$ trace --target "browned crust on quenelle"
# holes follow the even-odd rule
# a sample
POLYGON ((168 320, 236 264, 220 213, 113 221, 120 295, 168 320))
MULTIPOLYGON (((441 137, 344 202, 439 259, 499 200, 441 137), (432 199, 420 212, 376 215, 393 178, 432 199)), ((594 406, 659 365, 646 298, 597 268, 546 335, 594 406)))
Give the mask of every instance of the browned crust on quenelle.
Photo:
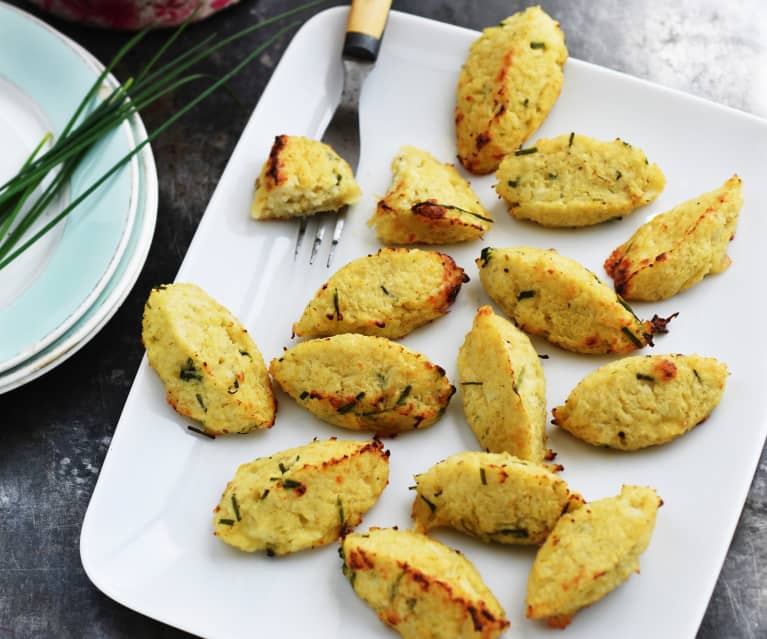
POLYGON ((463 283, 468 283, 470 279, 461 266, 458 266, 451 256, 439 252, 445 274, 444 280, 445 284, 442 290, 445 294, 444 301, 440 303, 439 300, 435 300, 435 308, 437 308, 442 312, 447 312, 449 306, 453 304, 459 293, 463 283))
MULTIPOLYGON (((465 611, 464 618, 471 618, 474 630, 481 633, 496 630, 503 630, 510 625, 508 620, 496 616, 487 608, 484 602, 468 602, 463 598, 455 595, 449 583, 428 575, 404 562, 397 561, 397 565, 401 571, 401 579, 408 579, 425 592, 431 589, 441 589, 450 601, 455 603, 465 611)), ((347 566, 351 571, 375 570, 375 563, 360 547, 350 551, 347 561, 347 566)), ((384 610, 379 613, 379 618, 386 624, 393 627, 404 621, 391 610, 384 610)))
POLYGON ((288 141, 288 136, 283 134, 276 136, 270 151, 265 172, 265 176, 267 179, 267 188, 270 189, 285 181, 286 176, 282 174, 280 170, 283 165, 281 161, 281 154, 288 141))
POLYGON ((626 285, 630 276, 631 262, 626 256, 624 252, 624 247, 620 246, 612 251, 609 257, 605 260, 604 265, 605 270, 610 277, 614 280, 614 287, 617 293, 621 295, 625 294, 626 285))
MULTIPOLYGON (((373 439, 357 450, 350 455, 344 455, 340 457, 336 457, 322 461, 321 466, 322 469, 327 469, 333 466, 339 465, 352 456, 358 457, 368 453, 379 456, 387 461, 390 455, 389 451, 384 449, 383 443, 379 440, 373 439)), ((315 466, 311 464, 303 464, 302 469, 309 469, 315 466)), ((336 440, 334 436, 331 440, 336 440)))

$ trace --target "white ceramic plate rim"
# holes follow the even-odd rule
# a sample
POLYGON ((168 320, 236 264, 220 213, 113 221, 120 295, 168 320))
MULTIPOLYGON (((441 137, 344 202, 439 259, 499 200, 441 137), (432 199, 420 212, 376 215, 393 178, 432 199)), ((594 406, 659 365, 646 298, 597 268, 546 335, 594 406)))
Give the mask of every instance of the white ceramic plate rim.
MULTIPOLYGON (((139 172, 138 159, 134 156, 122 170, 129 170, 130 190, 123 225, 119 241, 102 274, 76 308, 54 328, 28 344, 20 345, 18 352, 0 363, 0 373, 10 369, 24 362, 52 344, 67 331, 88 311, 111 279, 126 250, 135 223, 138 204, 139 172)), ((56 38, 72 49, 93 72, 93 80, 97 78, 104 67, 96 59, 48 24, 16 7, 0 2, 0 10, 7 9, 26 19, 35 27, 56 38)), ((125 137, 125 153, 135 148, 134 132, 129 122, 124 122, 119 128, 120 134, 125 137)), ((111 73, 105 80, 112 89, 120 85, 111 73)), ((90 205, 87 200, 81 204, 82 210, 90 205)))
MULTIPOLYGON (((694 638, 725 556, 767 433, 767 413, 759 402, 767 372, 765 349, 743 343, 742 334, 759 335, 766 303, 751 296, 734 332, 731 313, 714 302, 737 287, 750 291, 762 265, 751 244, 764 234, 766 223, 755 207, 767 197, 760 178, 759 143, 767 141, 767 124, 761 119, 571 58, 567 63, 563 95, 534 139, 573 131, 605 138, 606 121, 614 118, 626 139, 642 147, 667 172, 667 187, 657 202, 623 220, 583 232, 546 231, 510 220, 498 202, 492 208, 497 222, 485 240, 470 247, 444 247, 472 276, 448 316, 402 340, 445 367, 455 381, 454 357, 478 305, 487 302, 471 266, 481 247, 545 242, 600 272, 605 250, 615 247, 648 217, 720 184, 735 170, 743 177, 745 202, 736 240, 731 245, 732 269, 663 304, 637 306, 642 316, 684 311, 653 352, 696 352, 726 360, 732 372, 723 401, 705 424, 669 445, 625 455, 591 448, 551 428, 549 445, 559 453, 569 485, 590 500, 619 493, 621 483, 653 484, 664 499, 651 545, 641 559, 643 572, 579 615, 566 631, 568 637, 643 637, 694 638), (708 303, 701 315, 697 299, 708 303), (723 134, 730 144, 715 144, 723 134), (681 163, 690 154, 696 162, 681 163)), ((88 509, 81 534, 81 558, 88 577, 110 597, 146 615, 202 636, 228 638, 252 635, 252 629, 282 636, 392 636, 344 582, 334 545, 276 560, 239 553, 211 538, 212 508, 239 463, 320 437, 361 437, 319 423, 279 392, 280 408, 274 430, 211 442, 185 432, 187 421, 165 406, 163 387, 144 359, 129 394, 88 509)), ((341 87, 336 61, 344 22, 344 9, 331 9, 308 20, 286 51, 240 140, 209 205, 176 280, 197 282, 240 317, 269 361, 289 342, 289 325, 330 272, 300 264, 291 268, 295 226, 287 223, 254 226, 247 218, 252 183, 276 133, 315 135, 330 116, 332 94, 341 87), (287 335, 273 337, 270 327, 287 335)), ((365 196, 351 211, 337 258, 338 266, 377 247, 365 225, 377 197, 389 186, 388 164, 400 143, 425 147, 444 161, 454 155, 451 120, 454 83, 465 51, 477 33, 393 11, 378 62, 363 95, 363 151, 358 177, 365 196), (423 110, 397 96, 425 94, 428 99, 447 108, 423 110)), ((408 525, 411 476, 454 451, 477 447, 463 420, 459 397, 455 397, 442 420, 431 429, 385 441, 392 451, 390 484, 360 527, 408 525)), ((560 637, 561 633, 524 619, 524 584, 531 560, 530 550, 484 546, 457 534, 440 531, 434 535, 461 550, 473 561, 513 621, 506 637, 560 637)), ((547 354, 548 410, 561 403, 583 374, 610 359, 575 356, 533 339, 538 352, 547 354)), ((493 201, 490 178, 471 178, 486 207, 493 201)))

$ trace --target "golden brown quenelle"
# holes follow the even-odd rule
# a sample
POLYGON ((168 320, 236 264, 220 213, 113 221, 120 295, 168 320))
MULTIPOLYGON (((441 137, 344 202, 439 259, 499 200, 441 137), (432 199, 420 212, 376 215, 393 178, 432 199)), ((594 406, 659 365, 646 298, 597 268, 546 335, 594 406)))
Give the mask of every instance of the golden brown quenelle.
POLYGON ((455 111, 455 123, 458 157, 463 166, 472 173, 485 174, 495 171, 504 156, 517 150, 543 122, 559 96, 563 81, 563 67, 568 55, 563 33, 559 25, 537 5, 504 19, 499 25, 485 29, 472 45, 459 77, 455 111))

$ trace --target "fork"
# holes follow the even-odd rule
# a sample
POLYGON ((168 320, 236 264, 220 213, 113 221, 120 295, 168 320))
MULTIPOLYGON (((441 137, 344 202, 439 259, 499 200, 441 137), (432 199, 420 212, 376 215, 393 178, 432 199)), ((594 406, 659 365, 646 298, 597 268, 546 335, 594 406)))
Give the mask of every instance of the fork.
MULTIPOLYGON (((348 163, 355 174, 359 163, 360 147, 359 104, 362 87, 376 60, 392 0, 352 0, 342 53, 343 79, 343 89, 334 113, 321 138, 323 142, 329 145, 348 163)), ((343 231, 347 206, 343 206, 335 215, 331 244, 326 265, 330 267, 343 231)), ((326 234, 327 222, 332 223, 332 212, 326 212, 320 217, 308 264, 313 264, 326 234)), ((301 217, 294 253, 294 260, 296 260, 308 227, 308 218, 301 217)))

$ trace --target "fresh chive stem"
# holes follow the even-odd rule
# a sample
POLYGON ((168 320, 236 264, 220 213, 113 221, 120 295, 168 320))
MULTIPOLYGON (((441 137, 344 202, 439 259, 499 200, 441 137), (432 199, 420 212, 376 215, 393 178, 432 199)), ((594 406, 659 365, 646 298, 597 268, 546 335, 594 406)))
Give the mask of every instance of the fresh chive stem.
POLYGON ((0 185, 0 269, 4 268, 58 224, 88 197, 121 169, 148 144, 216 90, 228 87, 229 80, 239 73, 268 47, 300 23, 292 23, 280 29, 255 48, 223 76, 213 81, 186 104, 168 118, 37 231, 28 237, 31 227, 68 185, 74 172, 85 158, 104 137, 126 120, 168 94, 189 83, 211 77, 204 74, 187 72, 192 66, 232 43, 262 28, 321 4, 325 0, 314 0, 269 18, 221 39, 213 34, 165 63, 159 63, 187 27, 192 16, 173 32, 139 73, 111 91, 107 97, 94 105, 107 79, 115 68, 146 35, 149 30, 144 30, 131 37, 104 68, 78 105, 60 133, 45 153, 40 153, 53 137, 47 133, 14 177, 0 185), (46 180, 46 185, 39 196, 33 197, 46 180))

